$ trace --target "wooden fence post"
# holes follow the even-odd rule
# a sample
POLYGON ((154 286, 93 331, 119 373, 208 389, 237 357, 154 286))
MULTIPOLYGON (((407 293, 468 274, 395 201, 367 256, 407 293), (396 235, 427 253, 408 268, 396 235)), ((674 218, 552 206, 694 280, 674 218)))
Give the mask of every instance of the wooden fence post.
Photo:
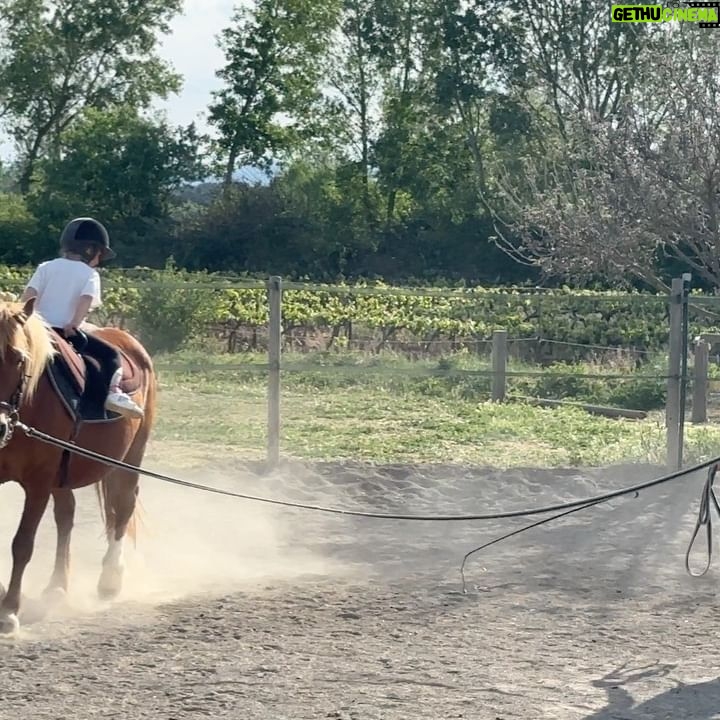
POLYGON ((280 415, 280 377, 281 355, 282 319, 282 281, 280 276, 272 276, 267 280, 269 315, 268 363, 269 368, 268 377, 268 416, 267 439, 267 469, 272 469, 279 463, 280 415))
POLYGON ((672 281, 671 291, 669 299, 670 318, 669 351, 666 409, 666 462, 668 469, 672 471, 679 469, 680 457, 680 414, 684 409, 680 407, 680 399, 682 332, 683 279, 675 277, 672 281))
POLYGON ((703 423, 707 421, 708 372, 710 344, 707 341, 700 339, 696 342, 694 354, 693 381, 693 391, 691 423, 703 423))
POLYGON ((492 400, 496 402, 501 402, 505 399, 506 385, 507 353, 507 330, 496 330, 493 332, 492 345, 492 400))

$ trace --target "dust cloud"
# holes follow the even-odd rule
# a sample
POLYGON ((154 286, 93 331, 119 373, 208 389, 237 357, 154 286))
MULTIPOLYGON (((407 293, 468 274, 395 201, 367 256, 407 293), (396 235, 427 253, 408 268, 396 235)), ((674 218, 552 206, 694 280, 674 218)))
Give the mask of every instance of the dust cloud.
MULTIPOLYGON (((173 601, 188 596, 242 591, 308 576, 323 576, 344 572, 338 564, 302 541, 310 537, 302 528, 308 520, 272 507, 163 483, 152 479, 142 478, 140 488, 141 503, 136 545, 128 538, 125 545, 125 574, 122 593, 117 600, 151 605, 173 601)), ((91 487, 75 491, 77 503, 76 520, 71 543, 71 575, 65 611, 91 612, 108 607, 97 598, 96 589, 106 544, 95 488, 91 487)), ((26 572, 23 590, 30 603, 36 603, 52 574, 55 550, 55 528, 51 501, 38 533, 34 556, 26 572)), ((16 483, 0 485, 0 582, 6 585, 11 571, 11 541, 22 511, 23 493, 16 483)), ((203 476, 184 472, 183 478, 239 492, 262 492, 257 478, 231 477, 214 472, 203 476)))
MULTIPOLYGON (((459 565, 464 552, 529 522, 525 519, 484 523, 418 523, 322 515, 219 496, 142 478, 140 495, 142 503, 137 548, 126 542, 124 590, 118 599, 151 607, 193 596, 253 592, 319 580, 325 586, 372 578, 401 583, 425 578, 433 585, 460 588, 459 565)), ((490 512, 540 506, 588 497, 660 475, 659 468, 634 466, 588 469, 498 469, 454 466, 381 466, 341 461, 331 463, 291 464, 266 477, 243 465, 177 471, 183 479, 250 494, 335 507, 364 509, 382 513, 425 513, 490 512)), ((510 573, 516 583, 559 588, 578 574, 615 572, 609 595, 642 596, 650 586, 689 585, 682 561, 694 520, 701 476, 599 506, 511 539, 472 558, 466 569, 470 585, 487 589, 510 573)), ((73 613, 108 608, 97 599, 96 586, 106 545, 94 488, 76 491, 78 506, 72 544, 72 571, 68 605, 73 613)), ((38 534, 36 552, 26 574, 25 593, 38 599, 51 574, 55 548, 55 525, 49 509, 38 534)), ((0 582, 6 583, 10 572, 10 542, 20 516, 22 493, 16 485, 0 486, 0 582)))

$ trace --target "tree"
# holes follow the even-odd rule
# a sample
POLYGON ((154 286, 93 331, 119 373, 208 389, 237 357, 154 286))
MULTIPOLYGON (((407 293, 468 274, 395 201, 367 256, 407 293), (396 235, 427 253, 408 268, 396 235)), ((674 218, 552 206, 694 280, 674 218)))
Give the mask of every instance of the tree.
POLYGON ((325 104, 327 116, 332 119, 328 126, 333 134, 332 142, 326 144, 342 162, 352 161, 356 163, 357 172, 362 184, 362 193, 367 224, 372 222, 370 181, 372 148, 377 136, 380 108, 382 84, 376 34, 376 0, 342 0, 341 11, 334 31, 332 45, 325 61, 325 104))
POLYGON ((360 180, 354 168, 332 163, 325 164, 296 162, 268 184, 252 186, 237 182, 225 189, 210 206, 186 214, 178 229, 178 237, 173 252, 179 263, 188 268, 243 272, 274 272, 293 277, 309 276, 325 281, 342 276, 356 275, 372 246, 366 232, 360 180))
POLYGON ((648 33, 634 25, 609 24, 607 5, 596 0, 437 0, 428 14, 426 63, 434 84, 434 108, 429 108, 444 124, 458 127, 458 168, 467 165, 459 154, 468 153, 472 170, 464 176, 474 186, 480 213, 505 217, 509 212, 502 186, 505 179, 519 177, 522 157, 544 158, 552 154, 563 154, 565 145, 572 141, 565 127, 582 118, 610 118, 616 115, 626 94, 634 87, 633 65, 648 33))
POLYGON ((120 105, 142 108, 148 106, 152 99, 178 89, 180 79, 154 54, 159 34, 168 30, 168 22, 181 8, 182 0, 53 0, 5 0, 0 6, 0 118, 19 148, 22 166, 19 182, 21 191, 25 194, 30 190, 34 169, 38 159, 54 148, 60 136, 88 107, 102 109, 120 105))
POLYGON ((53 237, 70 216, 95 215, 115 232, 125 262, 164 263, 168 253, 168 224, 173 191, 183 183, 200 178, 202 173, 198 157, 198 142, 193 128, 179 129, 139 116, 133 108, 116 108, 108 111, 89 110, 58 138, 58 154, 39 163, 38 183, 29 197, 30 207, 53 237))
POLYGON ((628 94, 632 93, 635 77, 634 69, 647 40, 648 25, 610 23, 608 4, 602 0, 507 0, 504 4, 507 14, 506 27, 514 28, 507 40, 515 43, 514 54, 523 60, 525 82, 513 84, 521 92, 527 107, 535 110, 537 119, 552 121, 552 128, 567 138, 567 124, 580 118, 602 120, 616 116, 628 94))
POLYGON ((4 163, 0 160, 0 192, 10 193, 17 190, 18 176, 18 168, 16 163, 4 163))
POLYGON ((15 193, 0 192, 0 260, 6 263, 15 264, 22 264, 34 259, 38 236, 37 221, 29 210, 23 197, 15 193))
POLYGON ((566 276, 581 282, 600 275, 622 283, 635 279, 657 289, 668 289, 661 262, 664 256, 693 271, 705 286, 720 288, 720 93, 716 79, 720 68, 720 38, 707 31, 682 28, 663 35, 664 52, 658 53, 654 44, 647 47, 638 64, 638 84, 634 96, 626 98, 613 121, 593 119, 573 127, 574 140, 563 157, 546 162, 528 162, 527 171, 531 192, 526 196, 514 196, 518 222, 513 226, 520 239, 506 245, 515 256, 538 265, 550 276, 566 276))
POLYGON ((426 58, 428 49, 428 11, 433 3, 426 0, 386 0, 374 4, 374 31, 371 36, 371 48, 381 70, 384 90, 381 106, 380 129, 373 147, 373 159, 377 169, 378 181, 385 192, 385 227, 388 231, 396 217, 398 194, 409 188, 417 178, 408 172, 419 150, 417 140, 427 124, 427 119, 432 109, 428 105, 428 83, 426 58))
POLYGON ((377 34, 382 40, 380 57, 386 77, 382 127, 374 148, 379 182, 386 190, 387 221, 381 250, 399 258, 412 245, 423 258, 422 272, 456 274, 464 264, 451 255, 461 255, 467 272, 474 277, 517 279, 518 272, 488 240, 489 218, 499 205, 498 165, 512 163, 536 141, 536 129, 512 90, 512 81, 523 78, 524 69, 513 24, 498 21, 507 2, 500 0, 460 2, 456 0, 398 0, 380 4, 377 17, 382 20, 377 34))
MULTIPOLYGON (((504 88, 510 88, 524 77, 524 67, 512 15, 503 24, 496 19, 508 4, 502 0, 462 2, 458 0, 438 1, 435 8, 439 21, 431 29, 431 49, 435 97, 438 113, 448 122, 457 125, 465 143, 457 149, 469 153, 474 171, 474 184, 480 201, 487 206, 492 184, 492 172, 486 160, 492 153, 493 134, 491 128, 494 107, 505 107, 512 102, 504 88)), ((523 122, 523 134, 527 133, 528 125, 517 103, 513 103, 514 120, 523 122)))
POLYGON ((210 105, 209 121, 220 132, 216 144, 216 154, 221 167, 225 186, 232 184, 233 174, 241 163, 270 165, 276 155, 293 147, 313 115, 312 108, 318 99, 319 59, 323 55, 327 36, 334 19, 333 2, 318 3, 313 0, 258 0, 254 8, 237 10, 233 18, 233 24, 222 32, 221 46, 225 53, 226 64, 217 74, 225 83, 223 89, 213 93, 214 102, 210 105))

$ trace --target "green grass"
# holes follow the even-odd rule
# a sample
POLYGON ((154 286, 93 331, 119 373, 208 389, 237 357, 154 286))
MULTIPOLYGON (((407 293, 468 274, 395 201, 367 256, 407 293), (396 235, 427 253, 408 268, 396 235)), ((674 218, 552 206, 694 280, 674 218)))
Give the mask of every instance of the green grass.
MULTIPOLYGON (((324 356, 317 354, 285 358, 289 364, 300 362, 318 369, 283 373, 281 449, 283 456, 313 460, 346 458, 382 462, 460 462, 504 467, 601 465, 624 461, 663 462, 665 449, 663 413, 652 413, 646 421, 618 420, 592 416, 576 408, 547 409, 514 402, 496 404, 488 402, 488 378, 456 378, 416 376, 439 367, 437 361, 410 361, 396 357, 324 356)), ((156 358, 161 384, 160 411, 152 449, 154 458, 173 465, 198 465, 211 460, 228 461, 263 457, 266 443, 266 377, 261 365, 267 360, 263 355, 205 356, 189 353, 156 358)), ((686 460, 693 461, 714 456, 720 447, 720 427, 686 425, 686 460)), ((483 366, 476 358, 454 358, 449 366, 471 369, 483 366)))

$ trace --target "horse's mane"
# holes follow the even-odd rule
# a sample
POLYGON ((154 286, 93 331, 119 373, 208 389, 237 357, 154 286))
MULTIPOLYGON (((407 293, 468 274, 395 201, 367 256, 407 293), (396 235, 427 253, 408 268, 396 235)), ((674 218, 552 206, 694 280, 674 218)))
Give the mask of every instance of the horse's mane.
POLYGON ((27 376, 25 388, 25 396, 27 400, 32 399, 44 370, 56 351, 51 338, 48 326, 41 317, 33 313, 27 318, 23 311, 25 306, 21 303, 0 301, 0 362, 4 362, 8 352, 13 350, 24 354, 26 358, 25 372, 27 376))

